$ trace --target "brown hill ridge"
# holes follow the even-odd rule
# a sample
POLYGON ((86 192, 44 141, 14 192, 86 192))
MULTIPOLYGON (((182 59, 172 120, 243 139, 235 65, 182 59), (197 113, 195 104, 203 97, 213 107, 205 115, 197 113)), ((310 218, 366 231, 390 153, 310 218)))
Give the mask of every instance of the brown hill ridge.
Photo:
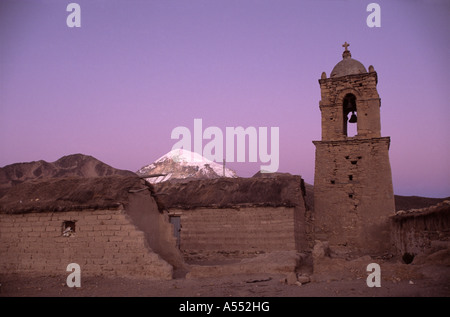
POLYGON ((38 180, 44 180, 53 178, 72 177, 97 177, 118 175, 121 176, 136 176, 136 174, 130 171, 116 169, 102 162, 91 156, 80 154, 71 154, 63 157, 54 162, 47 162, 42 160, 24 163, 16 163, 0 168, 0 198, 6 193, 10 187, 27 181, 38 180))

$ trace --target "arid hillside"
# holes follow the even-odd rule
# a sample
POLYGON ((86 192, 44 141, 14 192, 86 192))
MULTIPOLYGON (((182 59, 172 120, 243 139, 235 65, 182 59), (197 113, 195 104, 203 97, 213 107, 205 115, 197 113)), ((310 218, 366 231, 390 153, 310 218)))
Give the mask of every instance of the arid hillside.
POLYGON ((66 177, 94 177, 120 175, 121 176, 136 176, 136 174, 130 171, 116 169, 106 164, 91 156, 80 154, 71 154, 63 157, 54 162, 47 162, 42 160, 30 162, 13 164, 0 168, 0 197, 2 197, 10 187, 28 181, 32 181, 66 177))

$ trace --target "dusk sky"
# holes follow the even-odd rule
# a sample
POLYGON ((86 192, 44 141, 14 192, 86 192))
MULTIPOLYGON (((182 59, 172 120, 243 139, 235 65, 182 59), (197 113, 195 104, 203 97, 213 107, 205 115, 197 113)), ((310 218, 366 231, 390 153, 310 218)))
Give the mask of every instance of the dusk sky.
MULTIPOLYGON (((450 196, 450 66, 450 0, 371 1, 235 0, 80 0, 76 1, 52 0, 0 0, 0 165, 41 160, 52 162, 65 155, 80 153, 92 156, 116 168, 136 171, 167 153, 177 141, 171 139, 171 131, 180 125, 194 131, 194 119, 202 119, 203 129, 213 126, 225 131, 226 127, 279 127, 279 171, 302 175, 307 183, 313 184, 315 151, 312 141, 321 139, 320 98, 319 78, 324 70, 328 77, 332 69, 342 59, 343 43, 347 40, 353 58, 366 66, 373 65, 378 74, 378 92, 381 98, 381 135, 391 137, 390 158, 395 194, 443 197, 450 196), (366 6, 372 2, 379 3, 381 10, 381 27, 368 28, 366 6), (73 1, 81 6, 81 27, 68 28, 66 7, 73 1)), ((257 172, 261 163, 227 163, 241 177, 249 177, 257 172)))

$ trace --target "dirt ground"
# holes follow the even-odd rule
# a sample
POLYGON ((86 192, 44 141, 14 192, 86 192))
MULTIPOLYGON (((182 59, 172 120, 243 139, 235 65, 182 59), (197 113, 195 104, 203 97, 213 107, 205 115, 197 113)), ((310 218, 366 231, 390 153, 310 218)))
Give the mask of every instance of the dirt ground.
POLYGON ((81 288, 69 288, 66 284, 67 275, 51 276, 42 276, 26 274, 0 274, 0 297, 7 297, 337 297, 450 297, 450 267, 446 265, 409 265, 393 261, 381 263, 381 287, 367 287, 366 280, 369 273, 362 271, 350 275, 345 272, 334 271, 329 274, 310 274, 311 281, 303 285, 285 283, 286 275, 273 273, 253 274, 238 274, 216 277, 193 278, 179 277, 172 280, 155 280, 115 277, 85 276, 81 275, 81 288))
POLYGON ((449 284, 428 279, 412 281, 382 281, 380 288, 369 288, 364 279, 354 280, 332 281, 313 282, 300 286, 283 284, 279 281, 284 276, 271 274, 259 275, 237 275, 219 278, 177 279, 169 281, 159 281, 118 278, 86 277, 82 279, 82 284, 80 288, 70 288, 66 285, 64 276, 58 277, 4 275, 0 277, 2 286, 0 296, 5 297, 131 297, 267 297, 358 297, 393 297, 435 297, 450 296, 449 284))

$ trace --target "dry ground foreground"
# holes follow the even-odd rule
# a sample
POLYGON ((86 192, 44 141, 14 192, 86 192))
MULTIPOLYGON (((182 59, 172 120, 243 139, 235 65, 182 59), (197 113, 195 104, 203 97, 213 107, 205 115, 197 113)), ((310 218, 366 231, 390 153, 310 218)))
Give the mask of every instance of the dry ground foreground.
POLYGON ((432 254, 434 264, 428 257, 417 258, 410 264, 403 264, 400 259, 371 258, 367 256, 353 259, 323 258, 318 269, 313 270, 310 255, 300 254, 295 255, 290 252, 276 252, 271 254, 247 255, 188 255, 187 259, 192 265, 192 269, 189 273, 177 271, 173 280, 158 280, 100 276, 84 276, 81 272, 81 287, 67 287, 66 280, 69 273, 64 273, 47 276, 32 274, 0 274, 0 297, 165 297, 300 297, 450 297, 450 266, 448 262, 449 254, 432 254), (368 287, 367 280, 370 273, 366 270, 369 263, 379 263, 381 271, 381 287, 368 287), (295 273, 286 272, 294 265, 298 266, 295 273))

